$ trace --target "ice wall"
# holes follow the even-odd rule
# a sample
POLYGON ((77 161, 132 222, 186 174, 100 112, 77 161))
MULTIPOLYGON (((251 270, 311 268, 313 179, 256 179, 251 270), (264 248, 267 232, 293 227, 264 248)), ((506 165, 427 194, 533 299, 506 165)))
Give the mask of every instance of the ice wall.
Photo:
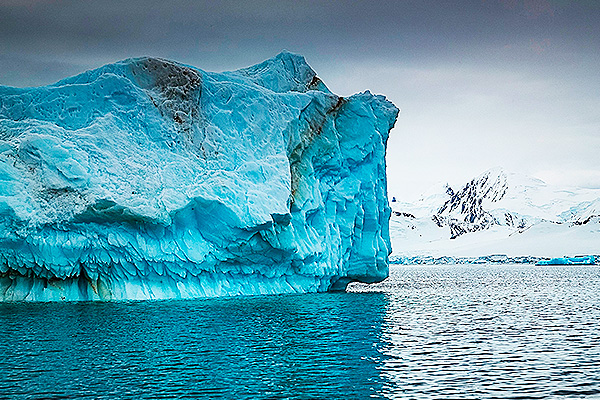
POLYGON ((366 92, 343 99, 331 93, 301 56, 286 52, 255 66, 233 72, 211 73, 165 60, 149 58, 131 59, 102 67, 45 87, 22 89, 0 86, 0 300, 55 300, 146 299, 327 291, 344 288, 349 281, 375 282, 387 277, 390 246, 388 225, 390 212, 386 194, 385 152, 388 135, 399 111, 383 97, 366 92))

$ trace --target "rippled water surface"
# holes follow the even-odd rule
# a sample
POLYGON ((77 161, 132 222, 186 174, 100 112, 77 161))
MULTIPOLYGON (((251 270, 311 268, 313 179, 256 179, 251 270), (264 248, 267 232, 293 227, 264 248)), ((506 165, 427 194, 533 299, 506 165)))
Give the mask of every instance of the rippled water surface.
POLYGON ((187 301, 107 303, 0 304, 0 398, 148 398, 230 398, 234 399, 323 398, 392 398, 485 399, 600 398, 600 267, 481 266, 392 266, 389 280, 377 285, 352 285, 348 293, 252 297, 187 301))

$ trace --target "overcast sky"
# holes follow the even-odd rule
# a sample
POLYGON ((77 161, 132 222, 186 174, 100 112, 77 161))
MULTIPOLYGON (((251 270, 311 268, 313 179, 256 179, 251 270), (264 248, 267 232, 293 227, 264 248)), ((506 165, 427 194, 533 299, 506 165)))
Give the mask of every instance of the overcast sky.
POLYGON ((402 110, 388 146, 388 175, 390 194, 410 201, 438 181, 459 185, 494 165, 541 178, 550 183, 600 188, 600 0, 587 0, 334 1, 293 1, 93 0, 0 0, 0 84, 15 86, 42 85, 111 62, 130 57, 145 56, 164 57, 212 71, 231 70, 255 64, 286 49, 303 55, 323 80, 336 94, 347 95, 368 89, 385 95, 402 110))

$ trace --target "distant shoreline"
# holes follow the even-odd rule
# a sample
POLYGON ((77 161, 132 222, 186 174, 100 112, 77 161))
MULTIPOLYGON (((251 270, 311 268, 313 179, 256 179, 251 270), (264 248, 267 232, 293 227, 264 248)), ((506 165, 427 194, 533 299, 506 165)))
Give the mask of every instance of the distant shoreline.
MULTIPOLYGON (((403 265, 438 265, 461 264, 536 264, 542 261, 548 261, 556 257, 522 256, 509 256, 500 254, 490 255, 474 257, 465 257, 443 256, 438 257, 421 255, 415 256, 390 256, 389 260, 390 264, 403 265)), ((582 255, 589 256, 594 258, 595 264, 574 264, 577 265, 600 265, 600 255, 582 255)), ((564 256, 567 258, 572 256, 564 256)))

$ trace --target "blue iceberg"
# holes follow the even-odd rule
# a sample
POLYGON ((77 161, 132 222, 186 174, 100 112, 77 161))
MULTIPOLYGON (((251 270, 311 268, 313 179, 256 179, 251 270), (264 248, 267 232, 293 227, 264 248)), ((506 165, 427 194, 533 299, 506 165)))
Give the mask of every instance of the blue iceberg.
POLYGON ((285 52, 260 64, 233 72, 213 73, 162 59, 148 58, 129 59, 92 70, 48 86, 24 89, 0 86, 0 299, 41 301, 68 300, 151 299, 312 292, 344 289, 350 281, 377 282, 388 276, 390 210, 387 199, 385 157, 387 139, 399 110, 382 96, 364 92, 344 99, 331 93, 301 56, 285 52))
POLYGON ((564 265, 596 265, 595 257, 591 255, 584 255, 586 256, 564 257, 560 257, 542 260, 538 261, 535 265, 541 266, 564 265))

